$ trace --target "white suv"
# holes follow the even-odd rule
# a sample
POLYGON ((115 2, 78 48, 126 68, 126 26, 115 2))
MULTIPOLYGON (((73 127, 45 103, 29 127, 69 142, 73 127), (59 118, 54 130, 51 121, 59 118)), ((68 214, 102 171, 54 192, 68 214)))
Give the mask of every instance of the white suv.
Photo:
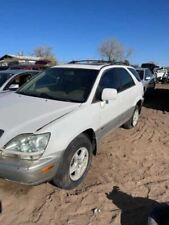
POLYGON ((79 185, 87 173, 91 164, 92 156, 96 155, 100 138, 114 128, 124 125, 125 128, 131 128, 136 126, 141 110, 143 99, 143 88, 142 84, 135 74, 135 69, 128 66, 118 65, 114 65, 98 61, 75 62, 65 65, 61 65, 51 68, 40 74, 22 87, 15 93, 10 92, 0 96, 0 177, 26 184, 37 184, 47 181, 51 181, 59 187, 66 189, 71 189, 79 185))

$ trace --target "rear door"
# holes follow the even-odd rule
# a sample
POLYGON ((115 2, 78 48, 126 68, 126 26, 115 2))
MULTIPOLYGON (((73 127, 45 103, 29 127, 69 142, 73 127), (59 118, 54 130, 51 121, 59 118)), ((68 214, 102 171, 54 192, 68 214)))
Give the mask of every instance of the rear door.
POLYGON ((120 86, 118 90, 119 95, 120 107, 121 121, 126 122, 132 115, 135 107, 138 89, 136 84, 134 80, 128 71, 124 68, 116 68, 115 71, 120 81, 120 86))

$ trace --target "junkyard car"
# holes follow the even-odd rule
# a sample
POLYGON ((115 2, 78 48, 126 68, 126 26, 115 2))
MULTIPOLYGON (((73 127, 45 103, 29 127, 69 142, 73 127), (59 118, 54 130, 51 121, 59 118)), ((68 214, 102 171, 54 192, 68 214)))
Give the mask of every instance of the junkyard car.
POLYGON ((166 83, 169 82, 169 74, 167 69, 163 68, 159 68, 155 70, 155 74, 158 82, 166 83))
POLYGON ((154 75, 150 70, 151 69, 145 68, 136 68, 136 70, 139 74, 139 75, 144 87, 144 92, 146 92, 144 93, 149 92, 155 89, 156 81, 156 79, 154 75))
POLYGON ((27 83, 16 92, 8 92, 7 94, 0 96, 0 145, 1 152, 0 161, 0 177, 11 180, 27 184, 38 184, 45 181, 51 181, 59 187, 66 189, 72 189, 82 182, 90 167, 93 155, 97 154, 99 142, 100 138, 114 128, 120 127, 122 124, 126 128, 131 128, 136 126, 138 121, 143 99, 143 88, 142 84, 133 74, 130 70, 134 70, 134 68, 125 66, 115 65, 104 63, 95 63, 91 64, 78 62, 70 64, 57 66, 43 72, 27 83))
POLYGON ((20 87, 26 82, 39 72, 40 71, 24 70, 3 70, 5 71, 0 71, 0 92, 3 92, 11 90, 11 91, 15 91, 20 87))

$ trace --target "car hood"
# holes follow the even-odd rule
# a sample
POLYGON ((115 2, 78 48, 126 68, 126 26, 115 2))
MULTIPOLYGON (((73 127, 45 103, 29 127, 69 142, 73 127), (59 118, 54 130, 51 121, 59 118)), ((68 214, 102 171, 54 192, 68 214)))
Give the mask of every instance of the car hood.
POLYGON ((6 95, 7 94, 11 92, 9 90, 5 91, 0 89, 0 96, 6 95))
POLYGON ((9 92, 5 94, 0 94, 0 129, 5 130, 4 135, 9 132, 12 136, 12 133, 18 134, 26 132, 34 132, 40 128, 44 126, 54 120, 56 120, 65 115, 71 112, 81 105, 78 103, 73 103, 60 101, 50 100, 40 98, 21 95, 14 93, 9 92))

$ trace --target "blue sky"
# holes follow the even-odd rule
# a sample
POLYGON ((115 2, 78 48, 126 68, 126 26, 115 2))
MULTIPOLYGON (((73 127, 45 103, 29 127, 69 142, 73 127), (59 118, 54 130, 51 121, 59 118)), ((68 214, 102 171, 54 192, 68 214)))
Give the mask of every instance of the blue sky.
POLYGON ((97 50, 99 46, 105 39, 116 38, 127 47, 134 49, 134 53, 130 60, 133 63, 139 63, 149 61, 154 61, 162 65, 169 65, 169 0, 139 0, 118 1, 110 0, 87 0, 83 1, 79 0, 26 0, 6 0, 1 2, 0 7, 0 55, 8 53, 14 54, 18 52, 22 51, 26 54, 30 54, 35 47, 45 45, 52 47, 57 57, 60 61, 64 61, 83 58, 99 58, 97 50))

